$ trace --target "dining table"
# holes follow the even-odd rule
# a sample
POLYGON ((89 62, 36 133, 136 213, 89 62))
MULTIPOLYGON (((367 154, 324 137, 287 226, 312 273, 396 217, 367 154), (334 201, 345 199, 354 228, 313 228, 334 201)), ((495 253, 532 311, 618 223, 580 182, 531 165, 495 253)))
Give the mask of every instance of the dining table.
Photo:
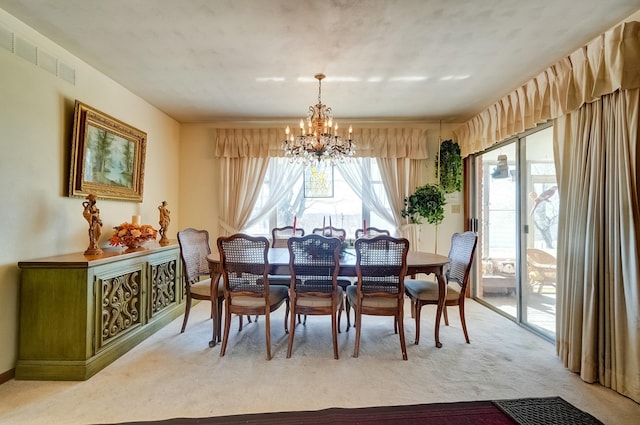
MULTIPOLYGON (((450 262, 449 257, 433 253, 418 251, 409 251, 407 255, 407 269, 406 276, 414 276, 418 274, 434 274, 437 280, 439 292, 439 296, 436 313, 434 334, 436 347, 441 349, 442 345, 439 338, 439 327, 445 303, 446 291, 446 283, 444 275, 444 268, 450 262)), ((269 275, 290 275, 289 264, 289 250, 285 248, 269 248, 268 257, 269 275)), ((354 250, 349 250, 339 259, 339 276, 356 277, 356 255, 354 250)), ((212 287, 217 284, 222 275, 222 267, 219 252, 213 252, 206 257, 209 265, 212 287)), ((209 344, 212 348, 219 339, 220 324, 218 322, 219 318, 217 298, 217 291, 212 290, 212 304, 214 308, 213 339, 209 344)))

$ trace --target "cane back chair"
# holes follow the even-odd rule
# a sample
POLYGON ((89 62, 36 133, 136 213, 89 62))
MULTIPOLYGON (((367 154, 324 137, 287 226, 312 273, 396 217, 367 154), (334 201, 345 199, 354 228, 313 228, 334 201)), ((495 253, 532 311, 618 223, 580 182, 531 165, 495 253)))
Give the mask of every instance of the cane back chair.
POLYGON ((380 235, 370 238, 360 238, 355 241, 357 284, 347 288, 347 297, 355 311, 356 318, 355 320, 356 334, 354 352, 353 356, 358 358, 363 314, 371 315, 394 316, 394 329, 399 335, 403 360, 407 360, 407 356, 403 322, 404 312, 404 280, 407 269, 407 255, 409 248, 409 241, 403 238, 399 239, 384 235, 380 235))
POLYGON ((270 313, 279 308, 282 304, 286 302, 286 309, 284 322, 285 334, 288 330, 289 296, 287 287, 279 285, 269 285, 268 273, 269 269, 268 257, 269 243, 268 239, 264 237, 254 237, 244 234, 235 234, 228 237, 218 237, 217 244, 221 261, 224 286, 223 285, 226 319, 220 357, 224 356, 226 350, 230 328, 230 319, 232 314, 247 315, 264 315, 266 340, 267 359, 271 360, 270 313))
MULTIPOLYGON (((453 233, 449 255, 450 262, 445 275, 446 285, 446 295, 443 313, 445 325, 449 325, 447 310, 447 306, 458 306, 462 327, 466 342, 470 343, 466 325, 464 305, 469 278, 469 273, 473 260, 477 243, 477 236, 474 232, 469 231, 462 233, 453 233)), ((420 313, 422 306, 430 304, 438 305, 439 290, 437 282, 413 279, 406 279, 405 284, 405 291, 413 303, 416 331, 415 345, 419 343, 420 331, 420 313)))
POLYGON ((334 358, 338 359, 337 331, 339 327, 340 315, 343 308, 343 290, 338 284, 339 258, 342 242, 337 238, 330 238, 314 234, 301 237, 293 237, 289 239, 288 246, 290 255, 289 266, 291 277, 290 299, 291 303, 291 322, 287 358, 291 356, 295 332, 295 314, 316 315, 331 315, 332 337, 334 353, 334 358))

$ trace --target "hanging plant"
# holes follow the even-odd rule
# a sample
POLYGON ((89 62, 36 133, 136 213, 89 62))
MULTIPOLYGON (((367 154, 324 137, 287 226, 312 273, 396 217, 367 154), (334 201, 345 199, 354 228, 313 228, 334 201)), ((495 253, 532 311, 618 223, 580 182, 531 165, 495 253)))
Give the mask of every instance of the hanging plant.
POLYGON ((422 218, 426 219, 428 223, 437 225, 441 223, 444 218, 444 206, 446 202, 444 194, 440 187, 434 184, 427 184, 417 188, 413 194, 405 198, 405 207, 401 212, 403 217, 410 218, 411 222, 417 224, 422 224, 422 218))
POLYGON ((461 192, 462 188, 462 176, 463 164, 459 145, 451 140, 446 140, 441 143, 439 156, 436 159, 436 173, 439 174, 440 186, 445 193, 461 192))

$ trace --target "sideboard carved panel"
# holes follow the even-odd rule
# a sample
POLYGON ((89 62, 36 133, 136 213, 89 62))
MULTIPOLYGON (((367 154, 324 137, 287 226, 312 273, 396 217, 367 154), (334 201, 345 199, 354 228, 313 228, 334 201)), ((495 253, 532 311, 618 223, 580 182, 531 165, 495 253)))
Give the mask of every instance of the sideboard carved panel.
POLYGON ((151 264, 151 300, 150 317, 154 317, 157 313, 178 302, 177 298, 179 281, 176 277, 176 271, 178 268, 178 260, 172 260, 158 264, 151 264))
POLYGON ((100 280, 102 307, 101 338, 98 348, 101 348, 114 338, 124 332, 141 323, 140 284, 142 273, 137 270, 122 275, 100 280))

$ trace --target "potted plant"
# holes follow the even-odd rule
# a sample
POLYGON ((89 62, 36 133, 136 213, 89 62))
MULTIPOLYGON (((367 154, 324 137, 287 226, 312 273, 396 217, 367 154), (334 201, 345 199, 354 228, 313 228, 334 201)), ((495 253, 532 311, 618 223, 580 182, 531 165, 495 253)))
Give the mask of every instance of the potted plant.
POLYGON ((410 219, 412 223, 421 224, 424 217, 428 223, 437 225, 441 223, 444 218, 444 206, 446 202, 444 194, 438 185, 432 184, 426 184, 417 188, 413 194, 405 198, 405 206, 401 213, 403 217, 410 219))
POLYGON ((438 157, 436 157, 436 172, 439 176, 440 186, 445 194, 462 191, 462 176, 463 164, 459 145, 451 140, 446 140, 441 143, 438 157))
POLYGON ((435 252, 438 253, 437 244, 438 226, 444 218, 444 207, 446 200, 442 190, 437 184, 426 184, 417 188, 413 194, 405 198, 405 206, 401 213, 403 217, 410 219, 413 224, 421 224, 423 217, 427 222, 436 226, 435 245, 435 252))

